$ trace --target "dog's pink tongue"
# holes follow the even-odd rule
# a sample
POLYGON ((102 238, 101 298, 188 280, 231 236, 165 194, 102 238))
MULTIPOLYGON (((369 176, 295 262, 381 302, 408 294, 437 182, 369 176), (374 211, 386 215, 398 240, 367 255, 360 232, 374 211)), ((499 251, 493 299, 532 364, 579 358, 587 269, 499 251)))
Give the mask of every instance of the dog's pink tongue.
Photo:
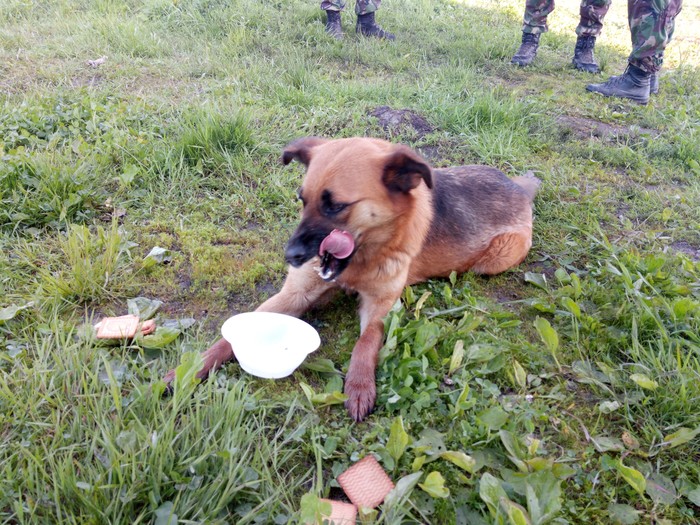
POLYGON ((343 259, 348 257, 353 252, 354 246, 354 241, 352 235, 348 232, 335 229, 322 241, 319 250, 319 255, 323 255, 327 252, 337 259, 343 259))

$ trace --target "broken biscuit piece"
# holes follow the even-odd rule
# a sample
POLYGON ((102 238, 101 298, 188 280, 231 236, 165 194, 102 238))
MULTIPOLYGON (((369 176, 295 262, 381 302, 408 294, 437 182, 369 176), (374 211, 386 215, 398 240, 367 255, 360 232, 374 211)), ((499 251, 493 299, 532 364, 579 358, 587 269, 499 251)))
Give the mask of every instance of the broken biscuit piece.
POLYGON ((324 515, 324 523, 328 522, 337 525, 356 525, 357 509, 353 504, 327 499, 322 499, 320 500, 331 504, 332 510, 329 516, 324 515))
POLYGON ((126 315, 118 317, 106 317, 96 326, 97 330, 96 337, 99 339, 130 339, 134 337, 138 328, 140 320, 138 316, 132 315, 126 315))
POLYGON ((352 503, 358 507, 363 507, 374 508, 383 502, 385 497, 395 486, 379 463, 372 455, 369 455, 356 463, 336 478, 338 482, 352 503))

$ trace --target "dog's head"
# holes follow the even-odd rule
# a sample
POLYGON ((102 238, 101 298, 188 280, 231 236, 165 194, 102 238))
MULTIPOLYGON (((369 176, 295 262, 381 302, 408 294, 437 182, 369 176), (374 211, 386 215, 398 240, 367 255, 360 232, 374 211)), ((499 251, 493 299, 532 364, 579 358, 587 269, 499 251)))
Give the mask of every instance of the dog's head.
POLYGON ((313 137, 297 139, 284 149, 282 160, 285 165, 296 159, 306 166, 306 175, 297 195, 304 205, 301 222, 286 246, 286 259, 292 266, 299 267, 316 256, 321 256, 320 276, 326 280, 335 280, 348 266, 357 252, 363 248, 389 241, 397 224, 413 205, 413 191, 423 182, 428 188, 432 188, 431 168, 419 155, 407 147, 376 139, 360 138, 329 140, 313 137))

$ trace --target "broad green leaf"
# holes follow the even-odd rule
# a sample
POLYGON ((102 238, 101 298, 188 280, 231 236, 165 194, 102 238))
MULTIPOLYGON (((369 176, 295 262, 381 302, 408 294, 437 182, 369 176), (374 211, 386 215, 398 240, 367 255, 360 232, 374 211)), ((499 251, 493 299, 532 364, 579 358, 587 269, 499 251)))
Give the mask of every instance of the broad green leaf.
POLYGON ((576 318, 580 318, 581 314, 580 306, 572 299, 568 297, 563 297, 561 300, 562 305, 576 318))
POLYGON ((7 307, 0 309, 0 325, 7 321, 12 319, 22 310, 29 308, 33 303, 29 303, 23 306, 11 305, 7 307))
POLYGON ((547 320, 538 316, 535 321, 534 325, 540 337, 550 352, 554 354, 557 350, 559 345, 559 339, 556 331, 547 320))
POLYGON ((527 386, 527 373, 521 364, 515 359, 513 362, 514 375, 516 383, 521 389, 525 389, 527 386))
POLYGON ((655 504, 671 505, 675 503, 678 498, 677 492, 673 482, 670 478, 659 473, 652 473, 646 481, 646 492, 655 504))
POLYGON ((631 467, 625 466, 621 460, 617 462, 617 469, 621 476, 628 482, 631 487, 641 495, 644 495, 646 487, 646 480, 642 474, 637 470, 631 467))
POLYGON ((655 390, 659 386, 657 382, 642 374, 630 374, 630 379, 642 388, 650 390, 655 390))
POLYGON ((638 522, 641 511, 636 510, 634 507, 624 504, 609 504, 608 511, 609 516, 613 521, 614 523, 622 525, 632 525, 638 522))
POLYGON ((157 509, 155 511, 156 518, 153 525, 178 525, 178 517, 174 510, 174 504, 170 501, 165 502, 157 509))
POLYGON ((478 415, 478 419, 492 430, 498 430, 505 424, 509 417, 508 413, 499 405, 496 405, 478 415))
POLYGON ((481 498, 487 505, 491 514, 495 518, 499 513, 499 508, 501 499, 508 499, 505 491, 502 486, 502 482, 486 471, 481 477, 479 484, 479 494, 481 498))
POLYGON ((677 431, 669 435, 665 436, 663 440, 663 444, 671 448, 682 445, 689 442, 694 439, 700 434, 700 425, 693 430, 685 427, 680 427, 677 431))
POLYGON ((387 443, 386 448, 391 457, 398 463, 398 461, 403 454, 409 442, 409 437, 404 428, 402 417, 398 416, 393 420, 390 431, 390 435, 387 443))
POLYGON ((608 414, 613 412, 619 409, 621 405, 618 401, 604 401, 599 403, 598 407, 599 411, 603 414, 608 414))
POLYGON ((154 333, 144 336, 137 336, 136 343, 143 348, 154 349, 161 349, 174 341, 180 335, 181 330, 160 326, 156 328, 154 333))
POLYGON ((418 471, 403 477, 399 479, 394 488, 389 492, 385 498, 383 508, 385 512, 390 508, 401 504, 408 498, 422 476, 424 472, 418 471))
POLYGON ((427 300, 432 294, 433 293, 429 291, 425 291, 417 302, 414 308, 415 312, 415 318, 418 319, 420 318, 420 312, 423 306, 427 300))
POLYGON ((76 482, 76 487, 82 490, 84 490, 88 491, 92 489, 92 485, 86 482, 81 481, 77 481, 79 482, 76 482))
POLYGON ((143 264, 143 268, 149 268, 158 264, 166 264, 172 261, 172 252, 169 250, 161 247, 155 246, 144 259, 143 264))
POLYGON ((622 441, 618 439, 604 436, 594 436, 596 437, 591 437, 591 441, 598 452, 602 452, 615 451, 620 452, 625 450, 625 447, 622 441))
POLYGON ((312 404, 318 406, 327 406, 341 404, 345 403, 349 397, 342 392, 338 391, 334 391, 332 392, 314 393, 311 398, 312 404))
POLYGON ((135 177, 139 172, 139 166, 132 164, 127 164, 124 168, 121 174, 118 175, 119 180, 121 181, 123 185, 128 186, 134 181, 135 177))
POLYGON ((307 493, 302 496, 300 503, 300 522, 306 524, 311 524, 315 525, 323 522, 323 516, 330 516, 332 512, 332 505, 327 501, 323 501, 316 495, 312 493, 307 493))
POLYGON ((197 372, 203 367, 203 358, 199 352, 186 352, 181 355, 179 366, 176 367, 175 372, 175 379, 176 391, 177 391, 185 387, 189 387, 195 384, 197 372))
POLYGON ((426 478, 424 483, 419 483, 419 487, 431 496, 435 498, 446 498, 449 496, 450 492, 448 488, 444 486, 445 481, 442 475, 436 471, 432 471, 426 478))
POLYGON ((526 496, 528 512, 534 523, 547 523, 557 516, 561 509, 561 480, 556 477, 551 470, 541 470, 527 476, 526 481, 526 496))
POLYGON ((556 331, 547 320, 538 316, 534 322, 534 325, 540 337, 545 344, 553 358, 558 368, 561 369, 557 356, 557 352, 559 345, 559 339, 556 331))
POLYGON ((528 470, 527 466, 523 460, 527 459, 527 455, 521 443, 509 430, 501 429, 499 432, 500 439, 509 454, 509 458, 511 459, 521 472, 527 472, 528 470))
POLYGON ((548 290, 546 278, 544 274, 529 272, 524 272, 524 279, 525 281, 534 285, 544 290, 548 290))
POLYGON ((444 451, 440 456, 441 458, 451 462, 460 468, 464 470, 469 473, 473 473, 475 470, 476 461, 470 456, 460 451, 444 451))
POLYGON ((425 463, 428 457, 424 455, 420 455, 415 458, 412 464, 412 470, 415 472, 419 471, 425 463))
POLYGON ((299 384, 305 396, 311 405, 312 403, 313 405, 313 399, 316 394, 315 393, 313 389, 309 385, 305 383, 300 381, 299 384))
POLYGON ((308 362, 304 362, 303 367, 307 369, 322 373, 333 374, 341 374, 341 372, 335 368, 335 364, 332 360, 325 358, 318 358, 308 362))
POLYGON ((697 488, 689 492, 686 496, 694 505, 700 507, 700 487, 697 488))
POLYGON ((435 323, 426 321, 417 329, 413 347, 414 356, 419 357, 435 347, 440 337, 440 328, 435 323))
POLYGON ((468 362, 483 362, 492 360, 503 352, 503 348, 487 344, 478 343, 470 345, 466 353, 466 358, 468 362))
POLYGON ((152 300, 145 297, 138 297, 127 300, 128 312, 129 314, 138 316, 141 321, 148 320, 154 316, 163 304, 163 302, 158 300, 152 300))
POLYGON ((501 498, 500 504, 509 520, 510 525, 531 525, 532 523, 526 510, 518 504, 507 498, 501 498))
POLYGON ((448 375, 452 376, 451 375, 461 366, 464 355, 464 340, 458 340, 455 344, 451 358, 449 368, 448 375))

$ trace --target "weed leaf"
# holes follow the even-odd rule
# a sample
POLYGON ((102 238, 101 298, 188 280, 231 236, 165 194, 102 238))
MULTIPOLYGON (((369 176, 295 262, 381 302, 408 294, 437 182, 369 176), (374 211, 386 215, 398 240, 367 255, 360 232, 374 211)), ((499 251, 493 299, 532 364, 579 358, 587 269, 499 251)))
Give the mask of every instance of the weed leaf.
POLYGON ((26 305, 20 306, 14 305, 14 304, 4 308, 0 309, 0 325, 7 321, 13 319, 17 314, 19 312, 30 307, 34 303, 27 303, 26 305))
POLYGON ((503 508, 511 525, 531 525, 532 523, 526 510, 518 504, 507 498, 502 498, 500 502, 501 507, 503 508))
POLYGON ((642 374, 630 374, 630 379, 642 388, 649 390, 655 390, 659 386, 657 382, 642 374))
POLYGON ((450 376, 461 366, 464 355, 464 340, 458 340, 455 344, 451 358, 448 373, 450 376))
POLYGON ((620 459, 616 464, 618 472, 628 482, 631 487, 641 495, 644 495, 646 487, 646 480, 642 474, 637 470, 631 467, 625 466, 620 459))
POLYGON ((641 512, 629 505, 623 504, 610 504, 608 508, 608 513, 611 519, 616 523, 622 525, 632 525, 638 522, 641 512))
POLYGON ((401 477, 400 478, 393 489, 385 497, 383 509, 386 512, 392 508, 402 505, 409 496, 424 473, 420 471, 401 477))
POLYGON ((405 431, 402 418, 399 416, 394 419, 391 426, 390 433, 386 448, 391 457, 398 463, 398 461, 403 454, 409 442, 409 436, 405 431))
POLYGON ((491 515, 495 518, 499 513, 500 500, 504 499, 508 499, 505 491, 502 486, 502 482, 497 478, 487 472, 482 475, 479 484, 479 494, 482 500, 486 503, 491 515))
POLYGON ((178 516, 174 512, 174 505, 170 500, 164 503, 157 509, 155 511, 156 518, 153 525, 178 525, 178 516))
POLYGON ((668 446, 668 448, 673 448, 684 444, 689 442, 694 439, 700 434, 700 425, 693 430, 685 427, 680 427, 677 431, 669 435, 665 436, 662 444, 668 446))
POLYGON ((440 456, 441 458, 451 462, 460 468, 471 474, 475 472, 476 461, 470 456, 460 451, 444 451, 440 456))
POLYGON ((524 277, 524 281, 530 283, 544 290, 548 290, 546 278, 544 274, 529 272, 525 272, 524 277))
POLYGON ((656 504, 670 505, 674 504, 678 496, 676 489, 672 480, 663 474, 657 473, 652 473, 648 478, 646 482, 646 492, 656 504))
POLYGON ((418 486, 431 496, 435 498, 446 498, 449 496, 450 492, 448 488, 444 486, 445 481, 442 475, 436 471, 432 471, 426 478, 424 483, 420 483, 418 486))
POLYGON ((141 321, 148 320, 154 316, 163 304, 163 302, 158 300, 152 300, 145 297, 138 297, 127 300, 128 312, 129 314, 138 316, 141 321))

